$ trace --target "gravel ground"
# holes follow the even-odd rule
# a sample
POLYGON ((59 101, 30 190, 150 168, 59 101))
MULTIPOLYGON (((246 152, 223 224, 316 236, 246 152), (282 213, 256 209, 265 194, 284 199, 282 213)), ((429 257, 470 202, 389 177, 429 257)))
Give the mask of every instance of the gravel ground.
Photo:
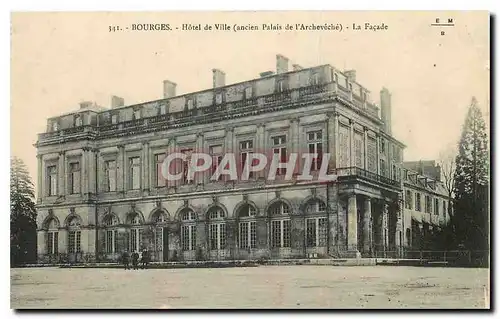
POLYGON ((248 268, 177 269, 125 270, 117 269, 83 269, 29 268, 11 269, 11 308, 17 309, 32 308, 158 308, 162 309, 179 308, 391 308, 489 308, 489 269, 403 267, 399 266, 336 267, 328 266, 261 266, 248 268))

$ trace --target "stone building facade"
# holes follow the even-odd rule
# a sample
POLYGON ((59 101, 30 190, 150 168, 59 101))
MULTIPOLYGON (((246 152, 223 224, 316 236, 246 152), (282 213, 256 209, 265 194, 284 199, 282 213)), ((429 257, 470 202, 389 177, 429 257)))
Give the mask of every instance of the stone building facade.
POLYGON ((47 132, 39 134, 37 143, 38 157, 38 257, 41 262, 58 261, 116 261, 123 251, 150 249, 155 261, 316 257, 335 256, 340 257, 371 256, 379 252, 400 252, 409 242, 407 229, 411 228, 404 205, 406 183, 402 176, 403 144, 391 135, 391 95, 385 87, 380 93, 380 108, 370 100, 370 92, 356 81, 356 71, 341 71, 329 65, 305 68, 296 65, 289 71, 287 57, 276 55, 276 72, 263 72, 259 78, 226 86, 224 72, 213 69, 213 87, 207 90, 177 96, 175 82, 164 81, 163 99, 127 106, 122 98, 113 95, 110 108, 103 108, 88 102, 81 103, 79 111, 47 119, 47 132), (261 150, 290 153, 305 150, 331 153, 329 171, 339 176, 336 182, 285 180, 280 174, 274 182, 267 179, 267 171, 257 172, 247 181, 210 180, 209 173, 200 174, 192 181, 164 181, 160 167, 165 155, 173 150, 210 152, 215 158, 233 152, 240 156, 261 150))

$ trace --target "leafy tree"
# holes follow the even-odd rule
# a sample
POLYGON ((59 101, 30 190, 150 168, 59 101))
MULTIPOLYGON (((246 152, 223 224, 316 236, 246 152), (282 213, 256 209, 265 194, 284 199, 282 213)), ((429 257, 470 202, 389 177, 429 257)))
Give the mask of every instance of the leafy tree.
POLYGON ((26 166, 22 160, 14 157, 11 160, 10 193, 10 220, 11 232, 10 236, 11 248, 11 266, 29 261, 32 262, 36 259, 36 212, 34 198, 34 186, 30 177, 26 166))
POLYGON ((463 127, 458 149, 458 154, 455 161, 456 165, 454 177, 454 188, 453 188, 455 199, 454 216, 453 221, 455 228, 455 235, 457 236, 458 244, 463 244, 466 248, 478 250, 484 250, 488 249, 488 244, 489 204, 487 198, 489 183, 489 150, 488 137, 486 131, 485 123, 480 110, 477 105, 477 100, 473 98, 463 127))

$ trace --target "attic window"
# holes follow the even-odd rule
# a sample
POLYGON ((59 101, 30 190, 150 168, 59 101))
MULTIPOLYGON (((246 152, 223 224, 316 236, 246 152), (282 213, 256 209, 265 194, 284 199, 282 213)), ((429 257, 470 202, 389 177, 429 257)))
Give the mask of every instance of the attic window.
POLYGON ((281 80, 278 82, 277 89, 278 87, 278 92, 283 92, 284 90, 284 82, 285 81, 281 80))
POLYGON ((192 100, 191 98, 187 100, 187 104, 185 105, 187 105, 187 109, 192 109, 193 107, 193 98, 192 100))
POLYGON ((250 86, 248 87, 246 87, 245 90, 245 98, 248 99, 252 98, 252 87, 250 86))
POLYGON ((74 123, 75 127, 83 126, 81 125, 83 124, 82 117, 80 115, 76 115, 74 121, 75 121, 74 123))
POLYGON ((221 104, 223 101, 223 97, 222 93, 217 93, 216 96, 216 104, 221 104))
POLYGON ((312 85, 318 85, 319 83, 319 75, 318 73, 314 73, 311 78, 312 85))
POLYGON ((159 113, 160 111, 160 115, 162 115, 166 114, 166 106, 165 104, 161 104, 160 106, 159 113))
POLYGON ((140 109, 138 109, 134 111, 133 116, 133 120, 137 120, 141 118, 141 114, 140 109))
POLYGON ((55 120, 52 124, 52 131, 58 131, 58 124, 55 120))
POLYGON ((116 114, 112 114, 111 119, 111 123, 113 124, 117 124, 118 122, 118 115, 116 114))

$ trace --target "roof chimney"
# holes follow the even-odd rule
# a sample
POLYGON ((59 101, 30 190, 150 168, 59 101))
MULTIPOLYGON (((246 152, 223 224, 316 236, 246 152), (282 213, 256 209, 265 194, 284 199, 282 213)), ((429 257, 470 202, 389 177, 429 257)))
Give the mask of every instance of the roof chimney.
POLYGON ((286 57, 280 54, 277 54, 276 57, 276 72, 277 74, 284 73, 288 72, 288 65, 289 59, 286 57))
POLYGON ((93 103, 90 101, 84 101, 79 103, 80 105, 80 109, 84 109, 89 108, 91 107, 93 103))
POLYGON ((297 64, 293 64, 292 67, 293 67, 293 71, 295 71, 302 70, 303 68, 303 67, 297 64))
POLYGON ((111 106, 112 108, 116 108, 119 107, 124 106, 124 99, 120 97, 113 95, 112 94, 111 101, 111 106))
POLYGON ((222 71, 218 69, 213 69, 213 88, 216 88, 225 86, 225 73, 222 71))
POLYGON ((383 122, 384 122, 384 127, 383 125, 384 130, 387 134, 392 135, 391 113, 392 113, 391 99, 391 95, 388 89, 384 87, 380 92, 381 117, 383 122))
POLYGON ((168 80, 164 80, 163 83, 163 98, 167 99, 168 98, 175 97, 176 95, 176 86, 177 84, 168 80))
POLYGON ((351 82, 356 82, 356 70, 345 70, 344 73, 348 79, 350 83, 351 82))

